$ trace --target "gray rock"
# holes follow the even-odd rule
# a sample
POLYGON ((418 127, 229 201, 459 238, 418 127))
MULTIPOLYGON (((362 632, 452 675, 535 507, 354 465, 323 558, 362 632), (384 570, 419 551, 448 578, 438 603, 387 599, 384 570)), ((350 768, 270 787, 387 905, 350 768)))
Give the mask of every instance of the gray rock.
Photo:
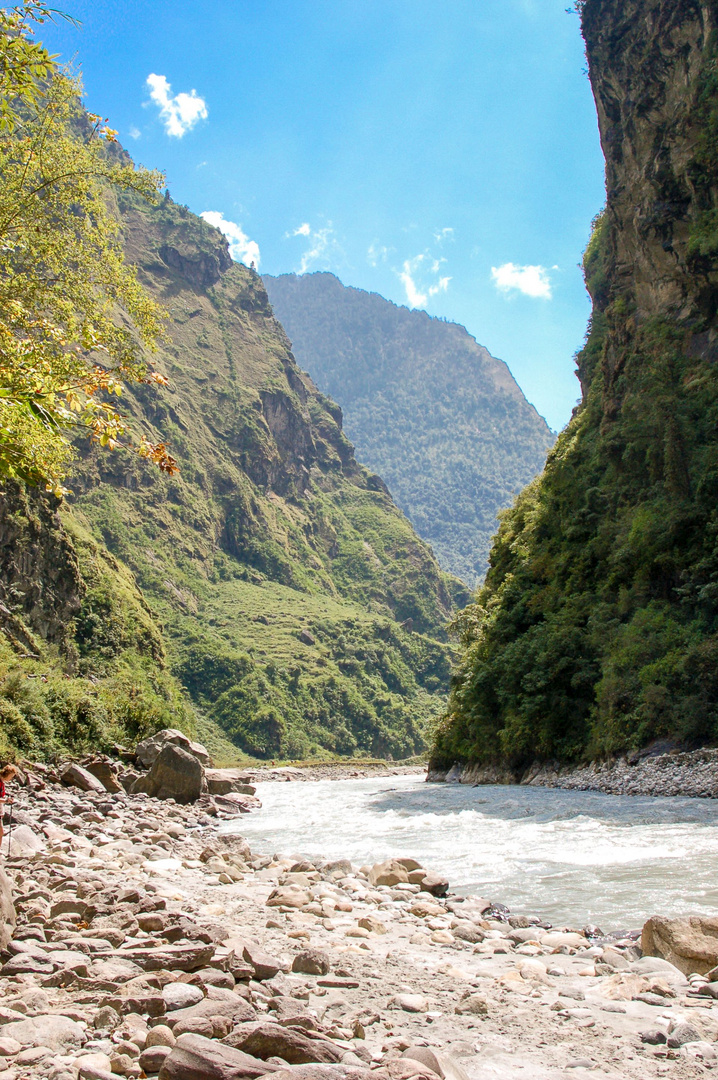
POLYGON ((43 850, 46 846, 44 841, 27 825, 14 825, 11 834, 8 829, 8 840, 4 842, 9 845, 9 854, 11 857, 31 854, 37 851, 43 850))
POLYGON ((167 1012, 191 1007, 204 999, 204 994, 200 988, 183 982, 167 983, 162 990, 162 995, 165 1001, 167 1012))
POLYGON ((147 1075, 155 1075, 159 1072, 166 1058, 171 1052, 171 1047, 158 1044, 149 1047, 142 1051, 139 1058, 139 1065, 147 1075))
POLYGON ((244 944, 243 953, 243 957, 254 969, 257 980, 261 981, 274 978, 282 969, 281 961, 269 955, 254 942, 248 942, 244 944))
POLYGON ((177 746, 192 754, 203 766, 211 765, 209 753, 203 745, 191 741, 188 736, 176 729, 164 729, 154 735, 142 741, 136 746, 135 753, 140 763, 146 768, 150 768, 164 748, 169 745, 177 746))
POLYGON ((192 753, 169 742, 156 757, 148 773, 134 783, 132 793, 145 793, 155 798, 164 799, 173 798, 177 803, 185 804, 198 801, 202 791, 203 770, 199 761, 192 753))
POLYGON ((295 956, 292 965, 292 972, 301 973, 312 975, 326 975, 330 969, 330 963, 328 955, 324 952, 320 950, 311 948, 303 950, 295 956))
POLYGON ((184 1034, 179 1037, 175 1046, 165 1058, 159 1073, 159 1080, 238 1080, 243 1077, 250 1080, 278 1070, 275 1065, 265 1063, 223 1043, 197 1035, 184 1034))
POLYGON ((100 759, 89 762, 86 766, 87 771, 93 775, 102 785, 107 792, 114 794, 120 793, 123 789, 110 762, 105 759, 100 759))
POLYGON ((658 1028, 652 1028, 639 1033, 640 1038, 643 1043, 651 1045, 660 1045, 666 1043, 667 1037, 665 1030, 658 1028))
POLYGON ((233 769, 206 769, 205 776, 209 793, 213 795, 225 795, 231 793, 236 793, 255 796, 256 787, 246 782, 244 776, 233 769))
POLYGON ((34 953, 23 952, 11 957, 0 969, 0 973, 4 976, 15 976, 21 974, 34 974, 45 975, 52 974, 56 968, 50 960, 34 953))
POLYGON ((251 1005, 237 994, 233 992, 214 987, 208 987, 208 996, 196 1004, 186 1008, 174 1010, 168 1013, 165 1022, 174 1031, 179 1026, 180 1030, 188 1022, 224 1017, 232 1024, 243 1023, 254 1020, 256 1014, 251 1005))
POLYGON ((426 998, 420 994, 411 994, 403 993, 396 995, 393 999, 393 1003, 406 1012, 419 1013, 426 1012, 428 1008, 428 1004, 426 998))
POLYGON ((433 873, 427 873, 420 884, 421 891, 427 892, 436 897, 442 897, 447 895, 449 888, 449 884, 448 880, 440 875, 433 873))
POLYGON ((309 1037, 299 1030, 263 1021, 256 1024, 243 1025, 237 1028, 224 1040, 226 1044, 262 1060, 278 1056, 292 1065, 314 1063, 335 1063, 340 1062, 344 1051, 326 1039, 309 1037))
POLYGON ((178 971, 193 972, 209 964, 215 952, 215 946, 211 944, 199 943, 182 945, 163 945, 153 949, 145 949, 123 950, 122 955, 123 960, 128 960, 144 971, 157 971, 165 968, 171 971, 178 971))
POLYGON ((48 1047, 55 1051, 59 1051, 81 1046, 84 1040, 84 1029, 80 1024, 64 1016, 45 1014, 21 1021, 4 1024, 0 1029, 1 1036, 13 1038, 26 1047, 48 1047))
POLYGON ((106 790, 103 785, 91 772, 75 763, 71 763, 64 768, 60 774, 63 784, 76 787, 87 792, 95 792, 105 794, 106 790))
POLYGON ((691 1042, 701 1041, 701 1034, 688 1022, 679 1022, 668 1035, 667 1044, 670 1048, 677 1048, 691 1042))

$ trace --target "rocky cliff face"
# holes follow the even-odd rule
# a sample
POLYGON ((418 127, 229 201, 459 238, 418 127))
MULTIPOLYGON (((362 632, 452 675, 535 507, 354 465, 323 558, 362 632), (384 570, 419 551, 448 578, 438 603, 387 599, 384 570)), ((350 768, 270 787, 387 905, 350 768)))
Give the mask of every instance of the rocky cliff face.
MULTIPOLYGON (((106 574, 128 574, 147 611, 143 634, 162 627, 157 664, 167 652, 166 676, 177 695, 167 707, 193 707, 204 740, 229 738, 237 749, 259 757, 298 757, 324 753, 403 756, 422 749, 426 722, 441 708, 451 658, 444 628, 456 601, 466 602, 466 588, 442 572, 432 554, 394 504, 382 480, 359 464, 342 429, 341 412, 296 365, 287 336, 273 314, 260 276, 229 258, 225 237, 170 199, 152 210, 122 195, 117 204, 129 260, 137 265, 143 284, 169 311, 168 333, 152 363, 171 380, 167 392, 139 386, 127 395, 125 408, 154 441, 167 441, 181 466, 179 477, 158 477, 136 457, 84 448, 61 516, 75 546, 80 535, 95 545, 93 562, 106 575, 103 589, 97 580, 75 616, 73 634, 83 670, 96 677, 95 660, 103 655, 108 678, 130 645, 127 626, 102 605, 112 592, 106 574)), ((151 664, 149 637, 140 664, 151 664)))
POLYGON ((715 369, 718 296, 718 5, 688 0, 584 0, 582 19, 606 162, 607 202, 585 256, 586 281, 594 301, 593 317, 578 366, 584 396, 538 482, 524 492, 502 526, 492 553, 486 588, 460 621, 464 654, 456 675, 449 716, 437 741, 435 761, 507 759, 520 768, 534 758, 568 759, 614 753, 666 735, 690 745, 717 740, 718 569, 716 497, 718 493, 718 380, 715 369))
POLYGON ((275 313, 289 334, 296 357, 322 390, 342 405, 347 430, 361 461, 378 472, 421 536, 431 544, 441 565, 474 587, 483 577, 498 512, 509 506, 519 489, 539 472, 554 438, 546 423, 526 400, 505 363, 491 356, 464 328, 394 304, 373 293, 345 286, 330 272, 299 275, 290 274, 264 278, 275 313))

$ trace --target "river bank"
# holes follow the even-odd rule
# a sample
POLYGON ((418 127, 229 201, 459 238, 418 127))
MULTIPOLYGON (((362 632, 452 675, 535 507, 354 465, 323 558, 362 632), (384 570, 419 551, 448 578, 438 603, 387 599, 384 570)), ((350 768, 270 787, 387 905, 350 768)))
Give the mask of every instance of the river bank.
POLYGON ((718 1003, 696 995, 685 975, 661 959, 641 957, 635 933, 603 937, 596 928, 546 926, 539 912, 502 910, 498 897, 461 896, 416 868, 380 867, 252 848, 232 827, 227 805, 208 795, 189 807, 139 794, 87 792, 55 782, 53 773, 29 770, 15 800, 11 853, 4 866, 13 881, 19 923, 4 951, 0 980, 0 1080, 108 1080, 113 1076, 159 1075, 160 1080, 225 1080, 275 1071, 279 1080, 349 1077, 355 1080, 466 1080, 499 1080, 519 1075, 544 1080, 590 1072, 598 1077, 700 1076, 718 1062, 713 1045, 718 1038, 718 1003))
POLYGON ((515 784, 586 791, 597 791, 615 795, 660 796, 676 796, 718 799, 718 749, 707 748, 694 751, 671 750, 667 753, 636 755, 580 766, 562 766, 554 763, 536 764, 519 776, 505 767, 486 765, 456 765, 449 771, 429 770, 426 780, 437 783, 444 782, 478 786, 489 784, 515 784))
POLYGON ((406 763, 395 763, 388 761, 361 762, 343 761, 308 762, 297 765, 271 766, 252 766, 222 771, 241 773, 249 783, 268 782, 304 782, 330 779, 334 780, 426 774, 426 765, 418 762, 406 763))

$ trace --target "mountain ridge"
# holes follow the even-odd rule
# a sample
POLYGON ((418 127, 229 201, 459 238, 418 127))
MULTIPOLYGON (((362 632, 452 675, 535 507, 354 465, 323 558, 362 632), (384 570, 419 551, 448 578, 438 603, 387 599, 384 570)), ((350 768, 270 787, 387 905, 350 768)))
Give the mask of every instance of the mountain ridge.
POLYGON ((61 506, 45 494, 10 488, 0 500, 0 548, 11 566, 13 544, 26 552, 15 568, 0 643, 0 709, 9 753, 48 752, 134 739, 159 726, 196 727, 225 757, 294 758, 338 755, 408 757, 426 747, 426 727, 442 708, 451 655, 444 627, 455 606, 469 599, 465 586, 445 574, 392 501, 382 480, 359 464, 341 428, 341 412, 298 368, 257 273, 232 260, 223 234, 169 198, 152 208, 130 193, 110 194, 122 226, 126 252, 145 287, 169 312, 166 337, 152 358, 153 367, 169 378, 169 389, 134 386, 122 398, 135 431, 170 446, 181 467, 178 476, 156 476, 138 456, 84 445, 68 484, 74 493, 61 506), (58 598, 35 580, 43 559, 61 551, 68 570, 64 625, 57 635, 48 632, 44 610, 58 598))
POLYGON ((288 332, 297 359, 321 388, 342 406, 345 424, 360 458, 383 476, 397 502, 422 537, 430 543, 443 567, 474 586, 482 577, 497 513, 509 506, 519 489, 539 471, 554 437, 545 421, 525 398, 506 365, 488 352, 463 326, 390 302, 378 294, 343 285, 335 275, 320 271, 315 274, 264 276, 272 306, 288 332))

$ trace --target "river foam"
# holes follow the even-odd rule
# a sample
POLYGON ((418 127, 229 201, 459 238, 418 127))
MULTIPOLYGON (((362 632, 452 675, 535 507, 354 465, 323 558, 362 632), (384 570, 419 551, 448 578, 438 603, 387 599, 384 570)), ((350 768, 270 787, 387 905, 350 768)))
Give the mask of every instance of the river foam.
POLYGON ((425 784, 420 776, 369 779, 259 784, 262 809, 226 826, 224 831, 241 832, 256 850, 349 859, 359 865, 398 855, 412 855, 427 867, 448 875, 452 889, 504 903, 517 913, 536 914, 557 924, 582 926, 591 921, 606 931, 640 926, 649 914, 718 913, 718 801, 681 798, 620 797, 591 792, 501 786, 471 787, 425 784))

